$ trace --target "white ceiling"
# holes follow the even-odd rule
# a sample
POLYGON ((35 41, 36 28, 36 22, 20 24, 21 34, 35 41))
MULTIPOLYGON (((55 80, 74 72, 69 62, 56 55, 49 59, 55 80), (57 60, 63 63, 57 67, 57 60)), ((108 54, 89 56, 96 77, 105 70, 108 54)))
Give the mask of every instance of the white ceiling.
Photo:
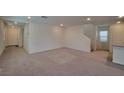
MULTIPOLYGON (((41 18, 41 16, 31 16, 31 21, 34 22, 40 22, 49 24, 56 25, 64 24, 64 26, 69 26, 78 25, 90 23, 97 24, 107 24, 115 22, 118 20, 119 20, 117 16, 48 16, 48 18, 46 19, 41 18), (91 19, 92 20, 88 22, 86 19, 86 18, 90 17, 91 19)), ((28 16, 1 16, 1 18, 7 21, 11 21, 13 22, 15 21, 19 23, 25 23, 29 21, 27 17, 28 16)))

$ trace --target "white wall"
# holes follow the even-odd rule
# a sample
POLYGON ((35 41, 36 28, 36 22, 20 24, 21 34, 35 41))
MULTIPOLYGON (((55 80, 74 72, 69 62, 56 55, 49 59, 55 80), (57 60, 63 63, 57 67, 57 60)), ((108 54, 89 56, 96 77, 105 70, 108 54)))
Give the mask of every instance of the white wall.
POLYGON ((24 43, 23 47, 25 50, 25 51, 29 53, 29 24, 26 24, 24 28, 24 43))
POLYGON ((54 48, 59 48, 63 47, 63 30, 62 32, 61 28, 50 25, 39 23, 34 23, 30 22, 28 28, 29 26, 28 35, 29 35, 28 40, 29 40, 28 43, 29 44, 28 47, 28 52, 31 53, 39 52, 47 50, 56 49, 54 48))
POLYGON ((96 25, 90 24, 84 24, 83 26, 83 30, 85 35, 89 37, 87 38, 90 38, 91 42, 91 48, 92 50, 96 50, 96 31, 97 31, 96 27, 97 29, 96 25))
POLYGON ((5 48, 5 26, 3 22, 3 21, 0 20, 0 55, 1 55, 5 48))
POLYGON ((44 51, 58 48, 65 47, 71 48, 84 51, 89 52, 90 52, 91 48, 90 42, 91 43, 89 38, 84 34, 84 30, 83 26, 78 26, 70 27, 65 29, 55 26, 41 23, 37 23, 31 22, 27 24, 26 23, 24 30, 24 49, 29 53, 41 52, 44 51))
POLYGON ((24 39, 24 26, 19 26, 19 47, 22 48, 24 44, 23 45, 24 41, 23 43, 24 39))
POLYGON ((118 44, 116 45, 120 44, 124 44, 124 24, 114 24, 110 26, 110 46, 109 44, 110 48, 110 51, 112 51, 112 45, 114 45, 118 44))
POLYGON ((90 40, 84 33, 83 25, 79 25, 81 26, 76 26, 70 27, 65 30, 65 47, 66 47, 70 48, 84 51, 89 52, 91 51, 91 49, 90 45, 91 47, 90 42, 91 44, 90 40))

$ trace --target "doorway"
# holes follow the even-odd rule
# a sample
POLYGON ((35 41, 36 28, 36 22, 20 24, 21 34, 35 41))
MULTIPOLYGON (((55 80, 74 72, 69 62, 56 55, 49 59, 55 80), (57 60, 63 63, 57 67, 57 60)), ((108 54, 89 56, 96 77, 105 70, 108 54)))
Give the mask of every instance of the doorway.
POLYGON ((107 26, 98 26, 97 35, 97 45, 96 49, 99 50, 103 50, 108 51, 109 49, 109 27, 107 26))
POLYGON ((23 47, 23 34, 24 34, 22 29, 21 28, 21 27, 14 25, 10 26, 7 26, 6 35, 6 48, 8 46, 12 46, 23 47))

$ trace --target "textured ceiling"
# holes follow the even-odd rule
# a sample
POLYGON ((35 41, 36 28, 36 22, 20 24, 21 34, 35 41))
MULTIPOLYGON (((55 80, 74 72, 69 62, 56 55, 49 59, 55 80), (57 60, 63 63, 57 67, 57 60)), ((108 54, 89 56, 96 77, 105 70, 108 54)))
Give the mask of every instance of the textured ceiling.
MULTIPOLYGON (((108 24, 113 23, 119 20, 122 20, 117 18, 119 17, 115 16, 48 16, 48 18, 44 19, 46 18, 41 18, 41 16, 31 16, 31 17, 30 21, 35 22, 39 22, 48 24, 57 25, 64 24, 64 26, 71 26, 85 24, 89 23, 98 24, 108 24), (90 17, 91 19, 89 22, 85 19, 87 18, 90 17)), ((15 21, 19 23, 26 23, 30 20, 26 17, 28 16, 1 16, 1 18, 7 21, 11 21, 13 22, 15 21)))

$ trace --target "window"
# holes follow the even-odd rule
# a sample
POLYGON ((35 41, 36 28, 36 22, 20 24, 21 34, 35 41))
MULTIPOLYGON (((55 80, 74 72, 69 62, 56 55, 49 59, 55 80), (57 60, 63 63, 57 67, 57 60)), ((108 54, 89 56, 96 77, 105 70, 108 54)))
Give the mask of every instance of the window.
POLYGON ((100 31, 99 35, 100 33, 100 41, 103 42, 107 42, 108 40, 108 31, 100 31))

